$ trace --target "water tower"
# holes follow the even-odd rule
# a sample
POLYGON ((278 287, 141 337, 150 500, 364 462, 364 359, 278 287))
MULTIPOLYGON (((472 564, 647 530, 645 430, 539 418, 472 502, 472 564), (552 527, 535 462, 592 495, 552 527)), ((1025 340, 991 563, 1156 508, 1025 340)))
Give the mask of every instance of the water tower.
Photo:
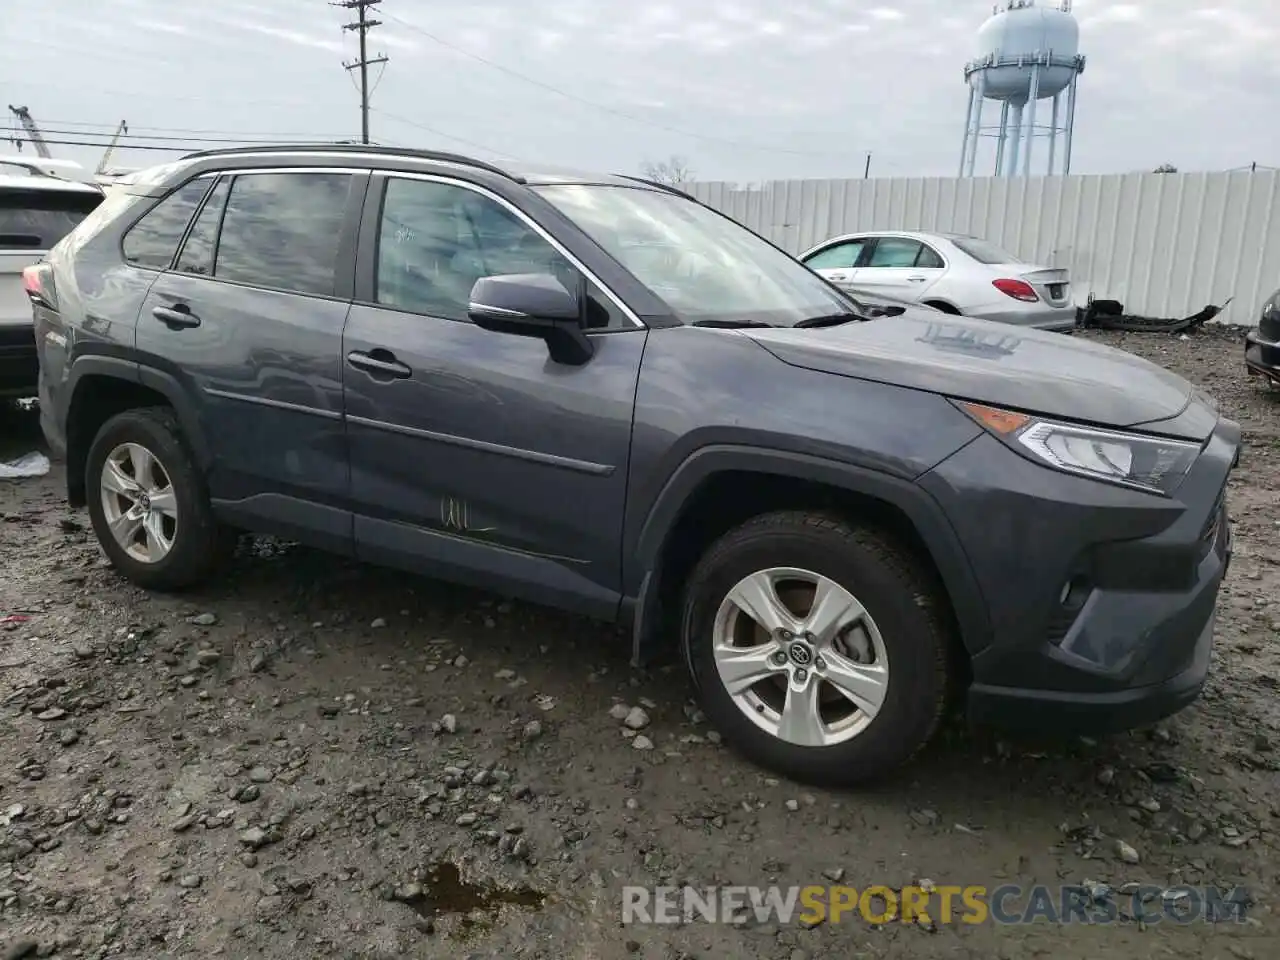
POLYGON ((1086 60, 1079 52, 1079 27, 1071 12, 1070 0, 1063 0, 1058 6, 1036 6, 1034 0, 1007 0, 1003 8, 997 7, 978 32, 979 58, 967 64, 964 71, 970 94, 960 166, 960 177, 974 177, 979 143, 984 137, 996 139, 995 176, 1031 176, 1034 147, 1037 140, 1048 139, 1047 175, 1070 173, 1078 78, 1083 73, 1086 60), (999 124, 983 127, 983 106, 989 100, 1001 103, 999 124), (1052 99, 1050 124, 1037 123, 1037 108, 1041 101, 1052 99), (1058 156, 1058 134, 1063 136, 1060 170, 1058 156), (1065 111, 1061 101, 1066 94, 1065 111))

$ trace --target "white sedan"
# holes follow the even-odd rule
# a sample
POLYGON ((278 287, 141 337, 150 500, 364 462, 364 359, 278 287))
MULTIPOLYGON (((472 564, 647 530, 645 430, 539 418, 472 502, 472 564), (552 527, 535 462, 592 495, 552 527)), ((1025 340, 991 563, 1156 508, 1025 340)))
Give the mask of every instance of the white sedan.
POLYGON ((1067 270, 1024 263, 1003 249, 981 238, 952 234, 909 232, 868 232, 834 237, 802 254, 799 259, 820 275, 856 296, 860 291, 928 305, 944 312, 1048 330, 1067 330, 1076 326, 1076 309, 1071 297, 1069 276, 1067 270))

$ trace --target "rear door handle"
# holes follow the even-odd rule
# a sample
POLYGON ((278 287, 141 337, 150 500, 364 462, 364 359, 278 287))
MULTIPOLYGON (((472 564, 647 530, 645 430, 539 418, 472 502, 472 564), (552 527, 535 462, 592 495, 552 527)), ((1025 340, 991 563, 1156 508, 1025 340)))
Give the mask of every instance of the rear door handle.
POLYGON ((172 329, 191 328, 198 327, 201 323, 200 318, 193 314, 185 304, 176 304, 172 307, 160 306, 153 307, 152 315, 172 329))
POLYGON ((908 282, 915 283, 920 283, 925 282, 928 278, 924 276, 911 276, 907 278, 908 282))
POLYGON ((348 363, 355 367, 380 377, 388 377, 398 379, 408 379, 412 374, 411 368, 397 360, 393 354, 385 350, 377 349, 368 353, 357 351, 350 352, 347 356, 348 363))
POLYGON ((828 279, 832 281, 842 281, 847 279, 847 275, 843 273, 828 273, 828 279))

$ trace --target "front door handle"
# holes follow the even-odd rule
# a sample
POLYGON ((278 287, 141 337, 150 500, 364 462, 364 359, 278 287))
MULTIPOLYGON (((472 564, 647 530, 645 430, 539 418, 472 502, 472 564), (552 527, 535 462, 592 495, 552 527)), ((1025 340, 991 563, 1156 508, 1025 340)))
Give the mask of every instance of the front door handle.
POLYGON ((391 352, 381 349, 376 349, 370 352, 353 351, 347 354, 347 362, 355 367, 380 377, 388 377, 398 379, 408 379, 412 374, 412 370, 406 365, 398 361, 391 352))
POLYGON ((161 306, 153 307, 152 315, 172 329, 192 328, 200 326, 200 318, 193 314, 185 304, 178 303, 171 307, 161 306))
POLYGON ((842 281, 847 279, 847 275, 843 273, 828 273, 828 279, 832 281, 842 281))

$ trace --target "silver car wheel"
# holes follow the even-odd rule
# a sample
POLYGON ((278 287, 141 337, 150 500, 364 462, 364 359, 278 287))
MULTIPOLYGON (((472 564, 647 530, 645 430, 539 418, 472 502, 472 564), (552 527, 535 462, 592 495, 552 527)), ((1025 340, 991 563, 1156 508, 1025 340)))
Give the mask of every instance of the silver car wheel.
POLYGON ((178 529, 178 504, 169 476, 158 458, 144 446, 130 442, 115 447, 103 463, 100 480, 101 499, 106 523, 117 544, 133 559, 141 563, 153 564, 162 561, 172 551, 178 529))
POLYGON ((802 747, 827 747, 846 742, 863 732, 879 712, 889 688, 889 663, 882 636, 867 610, 850 592, 829 578, 798 568, 771 568, 751 574, 734 586, 720 605, 714 623, 714 654, 719 678, 738 707, 760 728, 782 741, 802 747))

